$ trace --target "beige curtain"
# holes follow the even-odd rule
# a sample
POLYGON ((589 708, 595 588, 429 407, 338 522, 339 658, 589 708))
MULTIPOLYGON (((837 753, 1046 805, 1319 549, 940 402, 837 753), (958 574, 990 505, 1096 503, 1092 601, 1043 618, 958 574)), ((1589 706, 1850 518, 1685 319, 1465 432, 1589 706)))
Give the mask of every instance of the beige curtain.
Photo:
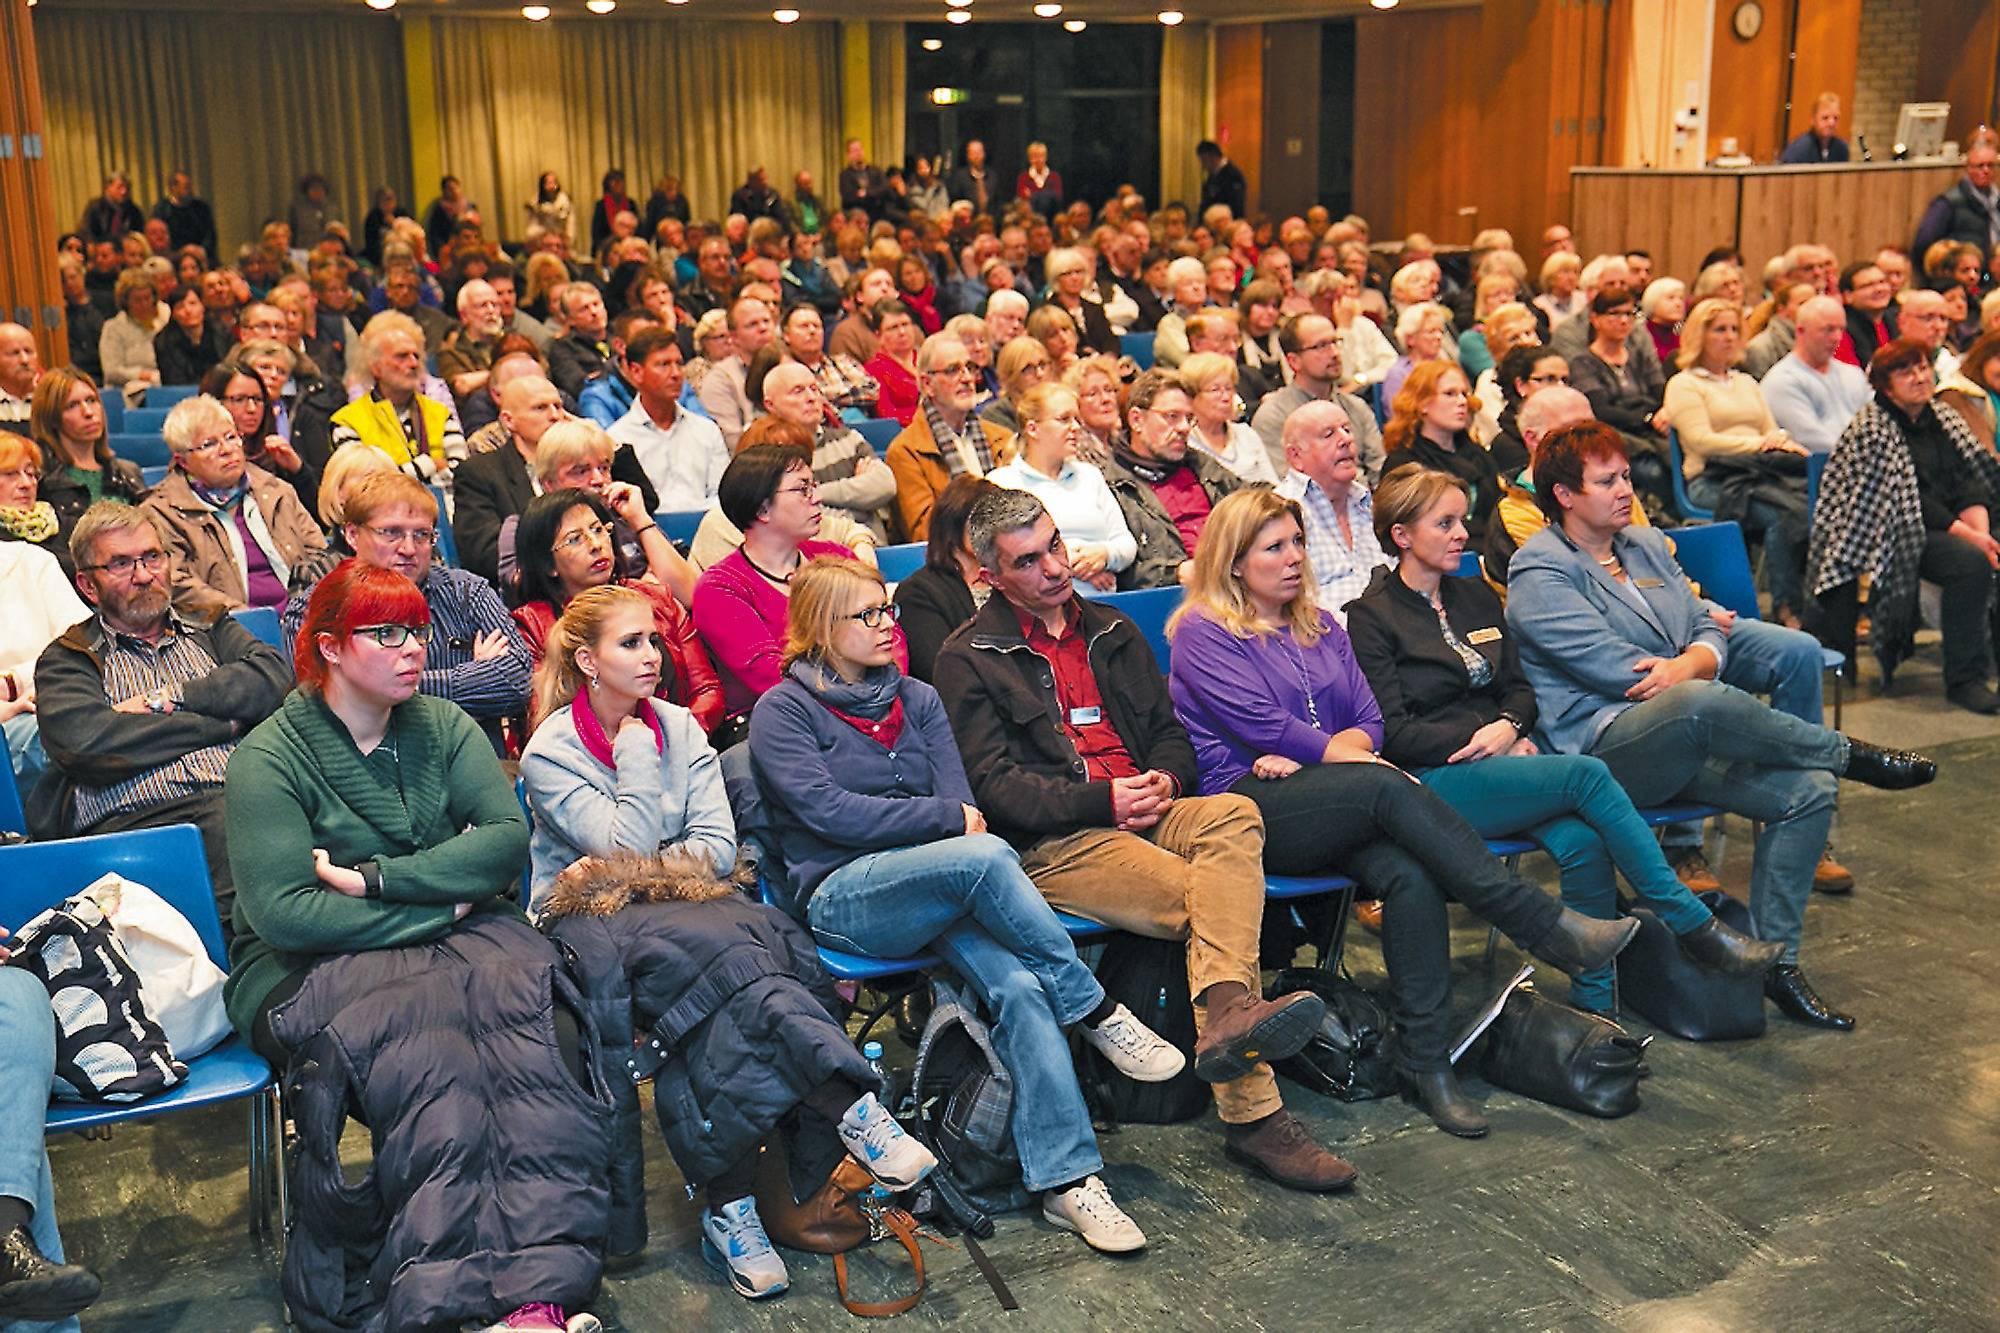
POLYGON ((1160 74, 1160 197, 1153 202, 1156 207, 1178 199, 1192 208, 1200 195, 1202 176, 1193 149, 1209 132, 1208 48, 1210 31, 1207 24, 1185 23, 1163 29, 1160 74))
POLYGON ((267 15, 233 9, 225 15, 175 11, 61 11, 43 4, 34 17, 46 107, 47 150, 60 227, 74 228, 108 172, 122 169, 132 178, 134 203, 149 213, 174 168, 185 166, 215 210, 224 254, 254 237, 266 218, 285 215, 300 175, 316 170, 330 179, 334 212, 358 231, 374 186, 387 184, 409 195, 409 148, 400 35, 394 19, 372 13, 267 15))
POLYGON ((907 103, 907 55, 905 24, 899 21, 874 20, 869 23, 869 50, 871 126, 869 147, 872 161, 885 166, 904 162, 907 103))
POLYGON ((697 216, 717 217, 751 165, 763 164, 779 192, 789 195, 794 171, 811 169, 825 192, 840 157, 839 29, 834 23, 756 24, 654 19, 527 23, 514 19, 435 19, 437 110, 444 169, 460 177, 471 198, 479 202, 492 230, 517 238, 526 222, 524 207, 542 170, 556 171, 577 207, 579 244, 588 241, 587 221, 604 171, 615 164, 626 172, 631 193, 642 203, 658 176, 677 174, 697 216))

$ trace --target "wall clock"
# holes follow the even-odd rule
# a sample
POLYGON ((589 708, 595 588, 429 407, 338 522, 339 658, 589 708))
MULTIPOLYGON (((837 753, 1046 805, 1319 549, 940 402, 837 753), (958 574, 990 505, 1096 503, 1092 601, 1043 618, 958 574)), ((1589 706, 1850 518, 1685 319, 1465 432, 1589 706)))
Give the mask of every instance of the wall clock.
POLYGON ((1755 39, 1761 30, 1764 19, 1763 6, 1756 0, 1745 0, 1734 9, 1731 19, 1732 30, 1737 38, 1746 42, 1755 39))

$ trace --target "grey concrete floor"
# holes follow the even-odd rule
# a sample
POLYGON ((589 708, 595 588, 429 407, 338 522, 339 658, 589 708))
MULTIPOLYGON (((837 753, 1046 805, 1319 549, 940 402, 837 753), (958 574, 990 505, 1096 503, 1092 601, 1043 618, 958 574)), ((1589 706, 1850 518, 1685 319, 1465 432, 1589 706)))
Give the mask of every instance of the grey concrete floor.
MULTIPOLYGON (((1992 896, 2000 724, 1944 708, 1932 648, 1900 674, 1896 697, 1849 700, 1847 730, 1880 743, 1933 747, 1944 767, 1935 787, 1903 795, 1844 788, 1838 852, 1860 881, 1851 899, 1817 898, 1808 916, 1804 964, 1825 995, 1860 1018, 1852 1035, 1812 1033, 1775 1015, 1763 1039, 1703 1047, 1659 1037, 1639 1112, 1618 1121, 1594 1121, 1472 1083, 1495 1124, 1486 1141, 1452 1140, 1400 1101, 1346 1106, 1286 1085, 1290 1106, 1362 1172, 1349 1196, 1290 1195, 1229 1165, 1212 1117, 1177 1126, 1128 1128, 1103 1138, 1109 1184, 1153 1242, 1143 1256, 1111 1261, 1027 1215, 1005 1219, 987 1249, 1023 1306, 1003 1314, 961 1249, 930 1245, 931 1292, 906 1322, 1002 1329, 1269 1329, 2000 1330, 2000 1004, 1992 896)), ((110 1142, 52 1141, 65 1241, 107 1281, 85 1329, 138 1331, 280 1328, 275 1267, 247 1241, 242 1112, 226 1107, 117 1131, 110 1142)), ((650 1128, 652 1246, 638 1271, 609 1281, 592 1310, 621 1329, 818 1329, 846 1324, 825 1259, 792 1256, 792 1292, 755 1307, 734 1296, 705 1269, 695 1247, 695 1212, 650 1128)), ((1485 931, 1466 918, 1455 935, 1459 999, 1470 1004, 1492 984, 1480 958, 1485 931)), ((1748 872, 1748 828, 1732 819, 1722 877, 1740 893, 1748 872)), ((881 1294, 905 1276, 900 1263, 856 1262, 859 1295, 881 1294)), ((1364 981, 1380 972, 1380 950, 1357 930, 1349 961, 1364 981)))

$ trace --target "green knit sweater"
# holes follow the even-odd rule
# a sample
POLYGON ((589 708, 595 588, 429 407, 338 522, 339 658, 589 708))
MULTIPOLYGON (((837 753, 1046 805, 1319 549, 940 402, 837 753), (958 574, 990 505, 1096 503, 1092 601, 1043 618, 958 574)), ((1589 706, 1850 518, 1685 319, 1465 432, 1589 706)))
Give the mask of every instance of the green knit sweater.
POLYGON ((224 790, 236 898, 231 972, 224 999, 234 1027, 247 1037, 271 988, 324 956, 420 944, 447 932, 459 903, 477 903, 476 911, 519 912, 516 895, 530 840, 525 817, 484 733, 455 703, 420 693, 395 709, 384 743, 364 759, 341 720, 317 697, 294 690, 277 712, 253 730, 232 753, 224 790), (336 865, 350 867, 374 859, 382 870, 380 899, 353 898, 322 887, 314 873, 313 849, 324 848, 336 865))

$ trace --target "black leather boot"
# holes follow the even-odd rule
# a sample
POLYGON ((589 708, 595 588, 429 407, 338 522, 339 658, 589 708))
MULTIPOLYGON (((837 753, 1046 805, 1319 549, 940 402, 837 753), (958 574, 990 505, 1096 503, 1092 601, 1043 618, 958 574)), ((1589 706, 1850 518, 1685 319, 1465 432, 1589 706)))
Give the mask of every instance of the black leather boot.
POLYGON ((1841 777, 1886 790, 1902 790, 1924 785, 1935 779, 1937 769, 1935 761, 1916 752, 1884 749, 1849 737, 1850 755, 1841 777))
POLYGON ((40 1252, 27 1226, 16 1226, 0 1236, 0 1323, 19 1321, 50 1322, 72 1316, 95 1302, 102 1289, 98 1276, 78 1265, 54 1263, 40 1252))
POLYGON ((1464 1138, 1485 1137, 1490 1126, 1476 1103, 1465 1096, 1451 1068, 1438 1071, 1404 1072, 1404 1100, 1423 1108, 1443 1132, 1464 1138))
POLYGON ((1615 920, 1600 920, 1563 908, 1555 922, 1529 952, 1574 977, 1607 965, 1635 938, 1639 928, 1638 919, 1629 917, 1615 920))
POLYGON ((1765 994, 1789 1017, 1803 1024, 1839 1031, 1853 1030, 1856 1021, 1852 1016, 1833 1010, 1816 993, 1797 964, 1780 964, 1772 969, 1765 979, 1765 994))
POLYGON ((1760 941, 1738 932, 1714 916, 1696 930, 1678 937, 1681 949, 1692 960, 1710 970, 1729 976, 1754 975, 1768 971, 1783 953, 1784 943, 1760 941))

